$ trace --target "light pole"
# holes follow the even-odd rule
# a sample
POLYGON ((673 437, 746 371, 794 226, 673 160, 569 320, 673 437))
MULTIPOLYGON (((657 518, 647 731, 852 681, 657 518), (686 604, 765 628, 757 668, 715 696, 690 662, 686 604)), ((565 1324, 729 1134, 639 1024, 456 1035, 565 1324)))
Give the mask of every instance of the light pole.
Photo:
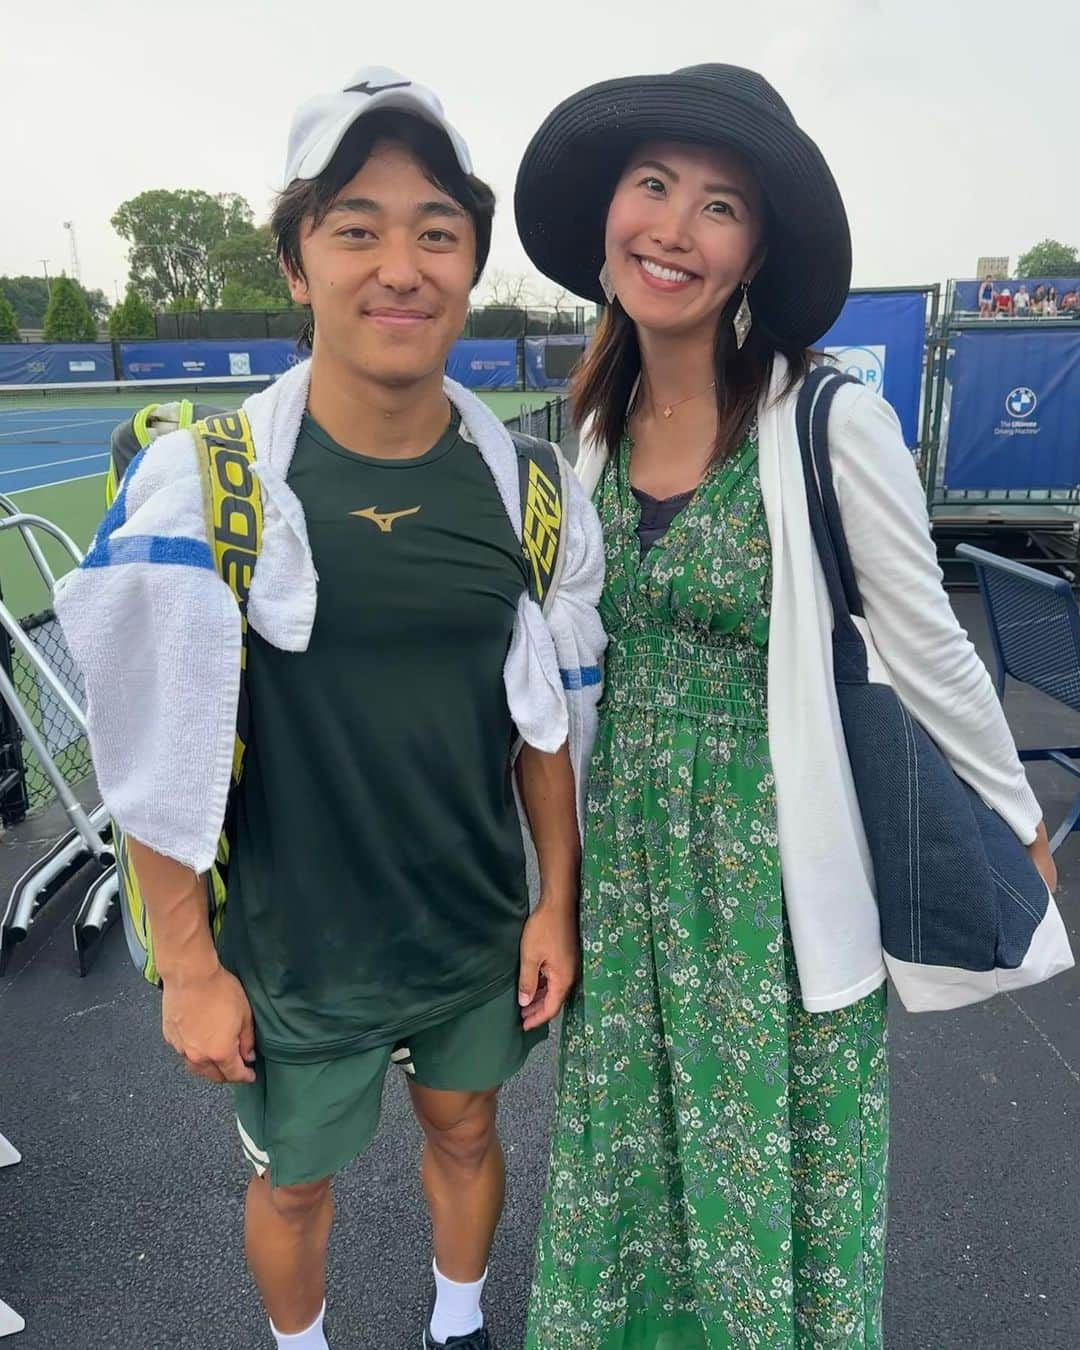
POLYGON ((75 278, 81 285, 81 274, 77 249, 75 229, 73 221, 63 221, 63 226, 69 233, 72 265, 75 278))

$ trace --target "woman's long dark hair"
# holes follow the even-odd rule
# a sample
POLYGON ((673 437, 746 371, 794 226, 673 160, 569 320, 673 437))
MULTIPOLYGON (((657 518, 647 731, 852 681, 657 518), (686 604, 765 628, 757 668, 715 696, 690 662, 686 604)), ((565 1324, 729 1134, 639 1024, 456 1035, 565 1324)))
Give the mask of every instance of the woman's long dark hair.
MULTIPOLYGON (((735 451, 742 442, 769 387, 777 351, 788 361, 788 379, 784 390, 792 389, 809 373, 812 355, 808 350, 779 342, 756 316, 743 348, 736 347, 732 320, 743 295, 738 287, 719 315, 714 350, 714 366, 716 379, 717 431, 713 460, 722 460, 735 451)), ((612 453, 624 433, 633 386, 641 371, 641 356, 635 325, 616 298, 602 316, 594 338, 571 381, 572 418, 579 427, 589 416, 595 417, 595 435, 612 453)))

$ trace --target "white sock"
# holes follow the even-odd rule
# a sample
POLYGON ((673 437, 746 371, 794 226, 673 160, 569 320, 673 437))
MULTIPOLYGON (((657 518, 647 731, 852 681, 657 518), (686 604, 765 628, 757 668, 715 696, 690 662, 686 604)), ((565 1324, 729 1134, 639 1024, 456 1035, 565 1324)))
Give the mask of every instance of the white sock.
POLYGON ((326 1309, 325 1301, 314 1322, 305 1330, 295 1333, 283 1333, 276 1328, 271 1320, 270 1326, 276 1342, 278 1350, 330 1350, 323 1332, 323 1325, 326 1309))
POLYGON ((444 1342, 453 1336, 465 1336, 483 1326, 484 1320, 480 1305, 483 1290, 487 1275, 486 1270, 478 1281, 470 1283, 458 1283, 443 1276, 433 1260, 433 1269, 436 1286, 436 1301, 431 1321, 431 1334, 437 1342, 444 1342))

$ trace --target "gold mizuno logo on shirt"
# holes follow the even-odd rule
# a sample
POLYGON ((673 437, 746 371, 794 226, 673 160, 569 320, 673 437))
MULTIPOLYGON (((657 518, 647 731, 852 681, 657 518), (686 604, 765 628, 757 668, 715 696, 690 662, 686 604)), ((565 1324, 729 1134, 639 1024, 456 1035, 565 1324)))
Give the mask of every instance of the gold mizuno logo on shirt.
POLYGON ((390 533, 394 522, 401 518, 417 514, 422 510, 420 506, 395 512, 381 513, 374 506, 350 513, 351 515, 369 520, 376 524, 381 532, 390 533))

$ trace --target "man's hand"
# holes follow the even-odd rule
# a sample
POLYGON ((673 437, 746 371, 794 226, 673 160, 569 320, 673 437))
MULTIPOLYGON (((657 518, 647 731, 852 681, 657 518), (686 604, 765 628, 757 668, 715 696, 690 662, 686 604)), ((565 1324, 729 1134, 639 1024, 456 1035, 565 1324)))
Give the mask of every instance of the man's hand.
POLYGON ((516 765, 518 781, 539 863, 540 899, 525 926, 520 947, 519 1001, 525 1031, 547 1024, 558 1014, 577 976, 579 966, 578 899, 580 864, 580 844, 575 804, 574 776, 566 742, 554 753, 545 753, 524 744, 516 765))
POLYGON ((164 1040, 178 1052, 192 1072, 212 1082, 254 1082, 255 1074, 246 1061, 254 1060, 253 1016, 240 983, 220 966, 208 921, 207 879, 129 836, 127 843, 147 910, 157 967, 163 982, 162 1025, 164 1040))
POLYGON ((255 1074, 249 1063, 254 1059, 254 1033, 252 1011, 242 987, 235 977, 219 965, 207 972, 196 976, 181 975, 165 979, 162 1006, 162 1024, 164 1039, 181 1056, 192 1073, 214 1083, 254 1082, 255 1074))
POLYGON ((579 968, 579 941, 576 902, 545 900, 542 896, 522 933, 520 952, 519 995, 524 1030, 531 1030, 552 1021, 561 1009, 577 977, 579 968))
POLYGON ((1047 830, 1044 822, 1040 822, 1036 839, 1028 848, 1029 855, 1052 894, 1056 892, 1058 881, 1056 865, 1053 856, 1050 851, 1047 830))

